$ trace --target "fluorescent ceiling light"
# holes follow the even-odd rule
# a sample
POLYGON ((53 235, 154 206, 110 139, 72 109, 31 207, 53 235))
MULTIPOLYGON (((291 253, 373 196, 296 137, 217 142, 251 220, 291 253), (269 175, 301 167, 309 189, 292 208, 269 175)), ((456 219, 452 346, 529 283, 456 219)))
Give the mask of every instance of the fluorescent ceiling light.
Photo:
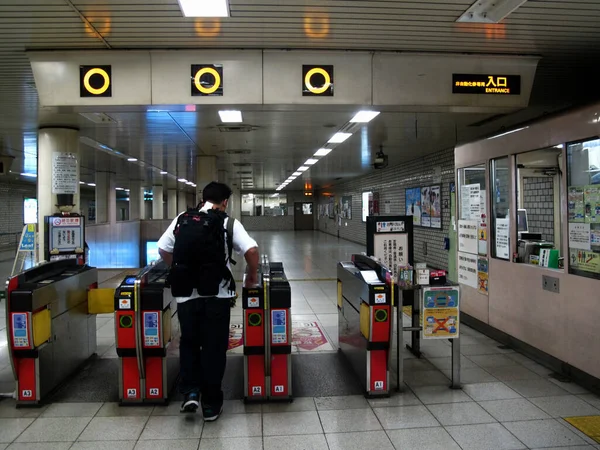
POLYGON ((489 140, 497 138, 514 133, 521 131, 530 127, 527 127, 529 126, 525 127, 524 127, 513 130, 503 133, 487 138, 489 140))
POLYGON ((137 160, 137 158, 128 158, 127 161, 132 162, 136 162, 137 160))
POLYGON ((37 177, 37 174, 31 173, 20 173, 21 176, 28 177, 37 177))
POLYGON ((186 183, 188 181, 186 180, 187 179, 181 178, 177 180, 180 182, 186 183))
POLYGON ((351 136, 351 133, 338 132, 327 142, 330 143, 342 143, 346 140, 351 136))
POLYGON ((380 114, 380 112, 376 111, 372 111, 362 110, 357 113, 350 121, 352 123, 367 123, 369 122, 380 114))
POLYGON ((292 181, 296 179, 298 177, 293 175, 289 177, 288 180, 292 181))
POLYGON ((81 181, 78 183, 81 185, 86 183, 82 181, 81 181))
POLYGON ((295 172, 291 175, 293 176, 297 176, 295 177, 302 175, 302 172, 296 171, 298 172, 295 172))
POLYGON ((302 166, 298 168, 298 171, 301 172, 307 171, 310 168, 307 166, 302 166))
POLYGON ((313 165, 317 163, 318 161, 318 159, 315 159, 311 158, 307 160, 304 164, 305 165, 313 165))
POLYGON ((228 17, 230 16, 228 1, 226 0, 178 0, 184 17, 228 17))
POLYGON ((227 123, 241 123, 242 121, 242 115, 241 111, 235 110, 222 110, 224 111, 219 111, 219 115, 221 119, 222 122, 227 123))
POLYGON ((477 0, 455 21, 459 22, 480 23, 497 23, 504 19, 527 1, 528 0, 477 0))
POLYGON ((162 175, 165 175, 169 173, 165 171, 160 171, 161 176, 162 175))
POLYGON ((276 193, 272 195, 271 194, 271 198, 276 197, 280 196, 278 195, 280 194, 276 193))
POLYGON ((97 185, 94 183, 88 183, 88 186, 94 187, 97 185))
POLYGON ((321 148, 313 155, 316 156, 325 156, 329 154, 332 150, 333 149, 321 148))
POLYGON ((118 187, 116 187, 115 190, 122 191, 124 190, 124 188, 118 187))

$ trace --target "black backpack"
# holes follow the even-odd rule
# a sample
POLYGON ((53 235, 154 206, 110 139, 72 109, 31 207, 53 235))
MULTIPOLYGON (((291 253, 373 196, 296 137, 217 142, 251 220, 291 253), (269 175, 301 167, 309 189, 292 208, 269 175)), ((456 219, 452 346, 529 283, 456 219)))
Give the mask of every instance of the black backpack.
POLYGON ((233 243, 233 231, 234 219, 229 219, 226 232, 224 228, 224 222, 227 217, 225 213, 211 208, 206 212, 195 209, 191 209, 180 215, 174 230, 175 242, 173 252, 173 262, 169 277, 172 295, 176 297, 190 297, 194 288, 200 296, 216 296, 219 292, 221 285, 229 285, 229 291, 235 293, 235 284, 231 273, 227 266, 228 260, 235 264, 231 258, 233 243))

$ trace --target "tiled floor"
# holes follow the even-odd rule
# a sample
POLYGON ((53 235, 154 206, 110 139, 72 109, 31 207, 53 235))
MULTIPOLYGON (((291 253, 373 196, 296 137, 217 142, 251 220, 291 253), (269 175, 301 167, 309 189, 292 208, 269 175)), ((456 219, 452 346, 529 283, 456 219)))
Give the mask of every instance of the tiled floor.
MULTIPOLYGON (((340 397, 298 398, 291 404, 244 405, 241 401, 226 401, 224 414, 217 422, 204 424, 199 414, 191 417, 178 414, 179 404, 162 407, 121 407, 112 403, 59 403, 36 409, 15 409, 13 400, 0 400, 0 449, 212 449, 318 450, 323 449, 490 449, 557 448, 600 449, 599 445, 568 424, 563 418, 575 415, 600 415, 600 398, 574 384, 561 382, 549 377, 549 371, 520 354, 500 349, 496 342, 467 327, 463 327, 461 340, 463 390, 448 389, 450 370, 450 347, 446 341, 422 342, 424 359, 406 359, 406 391, 386 399, 366 400, 362 396, 340 397)), ((360 246, 319 234, 300 234, 293 237, 288 233, 255 233, 263 250, 269 252, 272 261, 281 260, 292 283, 293 321, 310 338, 293 349, 298 352, 331 351, 337 348, 336 286, 334 280, 336 262, 362 250, 360 246), (313 324, 316 324, 326 342, 318 346, 321 339, 313 324)), ((98 316, 98 353, 104 358, 115 358, 113 315, 98 316)), ((2 307, 0 311, 0 384, 2 388, 2 370, 8 371, 2 307)), ((232 311, 232 324, 241 323, 241 310, 239 306, 232 311)))

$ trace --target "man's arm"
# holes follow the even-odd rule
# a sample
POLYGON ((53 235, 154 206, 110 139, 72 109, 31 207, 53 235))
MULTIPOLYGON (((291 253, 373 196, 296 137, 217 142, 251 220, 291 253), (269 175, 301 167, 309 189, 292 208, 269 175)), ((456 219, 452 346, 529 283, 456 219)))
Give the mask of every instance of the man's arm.
POLYGON ((169 266, 173 265, 172 264, 173 258, 173 253, 167 251, 160 248, 158 250, 159 254, 164 262, 169 266))
POLYGON ((250 287, 255 286, 258 282, 257 275, 259 263, 259 254, 258 247, 253 247, 248 250, 244 255, 248 268, 248 272, 245 281, 245 286, 250 287))

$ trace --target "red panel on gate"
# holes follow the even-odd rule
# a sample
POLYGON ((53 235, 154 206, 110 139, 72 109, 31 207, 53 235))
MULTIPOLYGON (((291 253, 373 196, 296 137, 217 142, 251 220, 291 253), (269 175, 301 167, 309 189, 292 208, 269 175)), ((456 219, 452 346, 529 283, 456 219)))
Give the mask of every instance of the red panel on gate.
POLYGON ((19 401, 30 401, 35 402, 37 397, 36 386, 36 377, 35 358, 16 358, 16 371, 18 375, 18 384, 19 388, 18 397, 19 401))
POLYGON ((121 357, 122 367, 122 372, 123 388, 122 399, 130 401, 141 400, 140 379, 136 357, 121 357))
POLYGON ((388 390, 387 381, 387 371, 388 367, 387 362, 387 350, 373 350, 369 352, 370 364, 370 382, 369 391, 379 392, 388 390))
POLYGON ((271 390, 270 395, 274 398, 279 396, 284 397, 289 395, 288 376, 288 354, 276 354, 271 356, 271 390))
POLYGON ((134 315, 133 311, 116 311, 116 318, 117 338, 116 342, 117 348, 136 348, 135 340, 134 315))
POLYGON ((265 383, 265 359, 264 355, 247 355, 248 377, 248 386, 246 386, 246 397, 250 399, 255 398, 265 397, 267 393, 265 391, 266 388, 265 383))
POLYGON ((382 305, 380 306, 373 306, 373 310, 371 327, 372 333, 372 342, 390 342, 390 326, 391 322, 390 311, 391 310, 390 305, 382 305))
POLYGON ((146 393, 145 397, 148 399, 164 399, 163 386, 163 357, 148 357, 145 359, 146 379, 146 393))
POLYGON ((248 347, 264 347, 264 310, 254 310, 248 309, 244 310, 245 316, 243 333, 245 334, 244 346, 248 347))

